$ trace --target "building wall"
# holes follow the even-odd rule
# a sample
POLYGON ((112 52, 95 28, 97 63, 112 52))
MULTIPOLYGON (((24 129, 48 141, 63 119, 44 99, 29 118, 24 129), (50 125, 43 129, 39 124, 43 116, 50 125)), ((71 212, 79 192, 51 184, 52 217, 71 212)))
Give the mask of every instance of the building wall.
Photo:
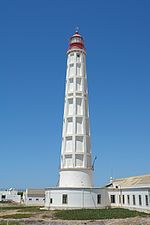
POLYGON ((52 189, 46 190, 45 197, 45 208, 50 209, 66 209, 87 208, 97 208, 114 207, 118 207, 138 210, 141 211, 150 212, 150 189, 148 188, 134 188, 122 189, 106 188, 102 188, 80 189, 67 189, 63 188, 65 189, 52 189), (67 202, 63 204, 63 195, 67 195, 67 202), (98 205, 98 195, 100 195, 100 202, 98 205), (146 203, 146 199, 147 197, 147 201, 146 203))
POLYGON ((30 189, 26 189, 25 193, 24 191, 23 200, 25 205, 32 206, 44 206, 45 202, 45 190, 43 189, 36 189, 28 188, 30 189))
POLYGON ((124 189, 109 189, 108 191, 109 201, 112 207, 121 207, 125 208, 138 210, 143 211, 150 211, 150 189, 148 188, 128 188, 124 189), (115 202, 112 202, 114 199, 115 198, 115 202), (116 197, 112 197, 113 196, 114 196, 116 197))
POLYGON ((108 196, 107 190, 102 188, 96 189, 97 188, 85 189, 67 189, 63 188, 65 189, 55 189, 47 190, 46 192, 45 207, 49 209, 56 209, 54 208, 60 209, 87 208, 104 208, 104 207, 109 205, 108 196), (67 203, 63 203, 63 195, 67 195, 67 203), (98 204, 97 199, 99 194, 99 202, 98 204))
POLYGON ((24 200, 24 204, 30 206, 44 206, 45 200, 45 198, 41 197, 25 197, 24 200))
POLYGON ((11 191, 7 190, 9 191, 0 191, 0 201, 14 201, 12 202, 20 203, 21 201, 21 196, 17 194, 18 192, 13 190, 11 191))

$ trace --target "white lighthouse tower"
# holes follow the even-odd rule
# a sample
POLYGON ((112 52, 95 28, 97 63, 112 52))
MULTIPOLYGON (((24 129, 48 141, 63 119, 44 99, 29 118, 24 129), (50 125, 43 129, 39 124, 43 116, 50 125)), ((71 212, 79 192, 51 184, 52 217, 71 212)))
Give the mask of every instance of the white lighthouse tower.
POLYGON ((85 187, 92 188, 92 177, 91 154, 90 136, 89 125, 88 97, 87 81, 86 70, 86 50, 84 45, 84 41, 81 35, 76 31, 75 34, 70 38, 69 47, 67 53, 68 58, 67 59, 66 84, 63 125, 62 143, 61 156, 60 177, 59 182, 59 187, 85 187))
POLYGON ((62 138, 61 159, 59 175, 59 184, 55 187, 47 188, 45 192, 45 209, 62 209, 85 208, 100 208, 106 206, 106 192, 104 188, 99 188, 93 187, 92 176, 93 170, 91 160, 92 162, 90 139, 89 119, 88 100, 87 78, 86 71, 86 50, 84 45, 84 41, 81 35, 76 31, 75 34, 70 38, 69 47, 67 53, 66 87, 65 94, 64 112, 63 125, 62 138))

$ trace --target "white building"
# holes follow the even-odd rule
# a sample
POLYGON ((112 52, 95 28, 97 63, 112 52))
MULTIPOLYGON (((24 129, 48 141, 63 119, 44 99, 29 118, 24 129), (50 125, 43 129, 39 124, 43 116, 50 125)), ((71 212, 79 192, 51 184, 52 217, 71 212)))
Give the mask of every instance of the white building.
POLYGON ((23 200, 25 205, 32 206, 44 206, 45 200, 45 190, 43 189, 26 189, 26 191, 23 196, 23 200))
POLYGON ((55 188, 50 188, 46 190, 45 207, 54 209, 57 208, 97 208, 104 207, 107 203, 107 199, 105 191, 103 188, 93 188, 92 173, 93 173, 92 162, 92 157, 91 152, 89 120, 88 99, 87 77, 86 72, 86 52, 83 39, 81 35, 76 31, 75 34, 70 38, 69 47, 67 53, 66 89, 65 94, 64 114, 63 125, 62 139, 61 158, 60 175, 59 182, 59 186, 55 188))
POLYGON ((1 190, 0 193, 0 201, 4 201, 5 202, 6 201, 10 201, 18 203, 21 203, 21 195, 18 195, 18 191, 12 188, 8 189, 10 190, 3 190, 5 191, 1 190))
POLYGON ((111 205, 109 203, 108 192, 106 188, 68 188, 70 187, 62 188, 57 187, 55 188, 51 188, 47 189, 46 194, 46 198, 45 207, 48 209, 71 209, 90 208, 103 208, 111 205))
POLYGON ((145 175, 141 176, 137 176, 124 178, 118 179, 114 179, 110 182, 112 183, 108 185, 108 189, 109 201, 112 207, 120 207, 142 211, 146 211, 150 212, 150 175, 145 175))

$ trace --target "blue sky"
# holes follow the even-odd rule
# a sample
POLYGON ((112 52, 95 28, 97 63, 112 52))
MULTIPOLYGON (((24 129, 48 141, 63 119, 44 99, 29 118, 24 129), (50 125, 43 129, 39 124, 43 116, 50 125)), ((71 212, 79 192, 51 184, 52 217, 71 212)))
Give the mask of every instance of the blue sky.
POLYGON ((117 177, 123 177, 150 173, 150 28, 150 1, 128 0, 124 1, 116 0, 86 0, 72 2, 68 0, 61 1, 37 0, 15 1, 7 0, 0 0, 0 7, 0 172, 0 188, 15 187, 19 188, 32 187, 45 187, 57 185, 58 177, 58 172, 60 153, 65 81, 66 61, 66 52, 69 38, 74 33, 76 25, 80 27, 80 33, 84 36, 87 52, 87 70, 89 93, 91 136, 93 157, 97 155, 94 177, 96 186, 105 184, 110 176, 117 177))

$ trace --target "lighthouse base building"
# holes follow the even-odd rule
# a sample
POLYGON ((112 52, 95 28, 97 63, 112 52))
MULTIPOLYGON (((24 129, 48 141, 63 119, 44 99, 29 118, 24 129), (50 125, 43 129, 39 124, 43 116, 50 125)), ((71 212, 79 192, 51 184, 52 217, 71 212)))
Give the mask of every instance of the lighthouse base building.
POLYGON ((45 193, 45 207, 48 209, 71 209, 90 208, 103 208, 107 206, 108 206, 109 201, 108 196, 109 198, 106 188, 49 188, 51 189, 47 189, 45 193))
POLYGON ((118 179, 111 179, 109 184, 102 188, 58 188, 50 188, 46 189, 45 194, 45 208, 50 210, 59 209, 65 209, 94 208, 108 208, 112 207, 119 208, 126 208, 131 210, 135 210, 150 213, 150 174, 146 174, 148 175, 130 177, 118 179))

